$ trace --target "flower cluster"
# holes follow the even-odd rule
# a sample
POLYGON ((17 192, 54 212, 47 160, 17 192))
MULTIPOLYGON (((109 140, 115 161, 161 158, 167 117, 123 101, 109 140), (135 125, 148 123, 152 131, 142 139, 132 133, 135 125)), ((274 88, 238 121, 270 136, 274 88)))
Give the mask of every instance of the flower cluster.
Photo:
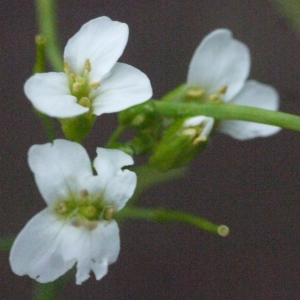
MULTIPOLYGON (((104 113, 118 112, 146 101, 153 95, 150 81, 146 75, 132 66, 117 62, 125 47, 128 37, 128 25, 104 17, 100 17, 86 23, 67 43, 64 53, 64 72, 55 72, 36 74, 29 78, 25 84, 25 94, 36 109, 42 113, 59 119, 66 137, 73 141, 58 139, 43 145, 35 145, 30 148, 28 155, 28 162, 39 190, 48 206, 30 220, 16 238, 10 253, 10 261, 12 269, 18 275, 27 275, 36 280, 43 283, 55 280, 77 265, 76 283, 80 284, 89 278, 91 270, 97 279, 101 279, 107 272, 108 265, 116 261, 120 250, 120 242, 118 226, 113 215, 123 208, 134 192, 138 178, 135 173, 126 168, 134 163, 132 157, 119 149, 97 148, 97 156, 92 165, 86 150, 77 141, 81 141, 90 130, 96 117, 104 113)), ((271 110, 278 109, 278 95, 272 87, 247 79, 250 67, 249 50, 244 44, 234 39, 228 29, 218 29, 207 36, 198 47, 191 61, 183 101, 200 104, 229 102, 233 104, 258 107, 271 110)), ((143 150, 134 154, 153 152, 149 163, 163 171, 189 163, 203 149, 211 132, 215 129, 241 140, 278 133, 279 127, 236 120, 215 120, 209 116, 198 116, 184 119, 176 116, 171 120, 159 115, 150 107, 149 114, 130 120, 140 130, 138 138, 131 145, 141 144, 143 150)))

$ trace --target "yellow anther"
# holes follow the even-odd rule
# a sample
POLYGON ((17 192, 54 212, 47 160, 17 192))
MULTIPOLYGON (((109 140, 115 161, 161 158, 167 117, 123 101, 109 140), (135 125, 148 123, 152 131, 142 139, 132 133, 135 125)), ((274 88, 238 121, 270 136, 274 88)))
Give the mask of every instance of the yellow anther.
POLYGON ((106 220, 111 220, 113 217, 114 212, 114 208, 112 207, 107 207, 106 209, 105 207, 103 218, 106 220))
POLYGON ((90 83, 90 85, 93 89, 97 89, 100 85, 100 83, 98 82, 92 82, 94 83, 90 83))
POLYGON ((217 94, 213 94, 209 96, 209 100, 214 101, 220 100, 218 95, 217 94))
POLYGON ((76 82, 82 85, 85 83, 85 79, 82 77, 78 76, 75 78, 75 82, 76 82))
POLYGON ((96 227, 97 229, 98 223, 97 221, 89 221, 84 224, 84 225, 87 230, 91 231, 95 229, 96 227))
POLYGON ((95 206, 91 205, 89 205, 89 206, 85 208, 84 213, 84 215, 88 218, 93 218, 97 216, 98 212, 95 206))
POLYGON ((66 201, 63 201, 59 203, 56 208, 57 213, 62 214, 66 213, 68 210, 68 206, 66 201))
POLYGON ((207 141, 207 137, 203 136, 200 136, 196 138, 193 140, 193 145, 198 145, 199 144, 207 141))
POLYGON ((226 86, 222 86, 218 89, 218 93, 225 94, 227 91, 228 87, 226 86))
POLYGON ((189 88, 189 90, 187 92, 187 96, 191 97, 196 98, 200 97, 204 95, 205 91, 204 89, 196 88, 189 88))
POLYGON ((82 86, 83 85, 77 82, 75 82, 74 84, 73 82, 72 88, 74 92, 79 92, 81 90, 82 86))
POLYGON ((186 128, 182 130, 182 134, 185 135, 187 135, 193 139, 194 138, 197 136, 198 132, 195 128, 186 128))
POLYGON ((80 194, 82 194, 80 195, 84 198, 88 197, 89 194, 87 190, 85 189, 83 189, 80 194))
POLYGON ((91 70, 91 64, 89 59, 86 59, 84 66, 84 67, 89 73, 91 70))
POLYGON ((77 218, 72 219, 71 224, 76 227, 80 227, 84 225, 85 225, 86 221, 80 218, 75 217, 77 218))
POLYGON ((64 71, 68 76, 71 72, 71 69, 69 64, 65 61, 63 67, 64 71))
MULTIPOLYGON (((89 108, 91 105, 91 100, 87 97, 83 97, 78 101, 78 105, 79 104, 84 107, 89 108)), ((88 193, 86 190, 87 195, 88 197, 88 193)))

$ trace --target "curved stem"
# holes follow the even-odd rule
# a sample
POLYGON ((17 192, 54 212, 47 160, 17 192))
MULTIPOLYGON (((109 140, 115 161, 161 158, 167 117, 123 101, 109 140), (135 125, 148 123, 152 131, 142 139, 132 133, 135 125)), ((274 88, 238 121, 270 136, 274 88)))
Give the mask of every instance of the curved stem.
POLYGON ((160 222, 165 222, 169 221, 178 222, 183 222, 197 227, 210 232, 226 237, 229 233, 229 228, 224 225, 217 225, 209 221, 191 214, 163 209, 147 209, 127 206, 115 216, 117 219, 122 218, 145 219, 160 222))
POLYGON ((56 0, 35 0, 36 12, 38 23, 40 33, 44 35, 46 39, 46 53, 50 63, 52 67, 55 71, 62 71, 63 67, 63 62, 62 55, 59 44, 58 36, 57 21, 56 4, 56 0))
MULTIPOLYGON (((290 114, 277 111, 273 111, 252 107, 243 106, 228 104, 197 104, 175 103, 166 102, 160 101, 150 100, 155 106, 157 111, 161 114, 167 117, 187 117, 201 115, 209 116, 221 120, 238 120, 254 122, 272 125, 291 130, 300 131, 300 117, 295 115, 290 114)), ((143 110, 143 106, 141 106, 141 113, 143 110)))
POLYGON ((114 143, 116 143, 126 128, 124 126, 120 125, 119 125, 115 131, 113 133, 109 139, 105 147, 108 148, 112 147, 114 143))

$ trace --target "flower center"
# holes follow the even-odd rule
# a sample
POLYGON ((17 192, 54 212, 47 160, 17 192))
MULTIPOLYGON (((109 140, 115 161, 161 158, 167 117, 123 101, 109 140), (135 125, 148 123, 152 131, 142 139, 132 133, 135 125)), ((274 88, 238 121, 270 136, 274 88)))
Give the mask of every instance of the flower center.
POLYGON ((87 190, 82 190, 80 196, 70 195, 68 199, 63 199, 59 201, 56 205, 54 209, 55 214, 59 217, 70 221, 72 225, 76 227, 80 227, 84 226, 86 229, 91 230, 95 229, 97 226, 99 221, 104 220, 110 220, 113 218, 114 208, 110 206, 106 205, 101 201, 101 197, 91 197, 87 190))
POLYGON ((199 103, 199 102, 203 104, 206 103, 223 103, 223 99, 222 101, 223 96, 227 91, 228 86, 221 86, 221 87, 217 89, 216 93, 211 93, 213 94, 208 95, 206 90, 201 88, 195 87, 189 87, 189 88, 186 94, 186 100, 189 101, 199 103))
POLYGON ((100 84, 101 83, 97 82, 90 83, 89 78, 90 73, 92 69, 91 64, 89 58, 85 61, 83 74, 80 76, 73 73, 72 72, 70 65, 66 62, 64 62, 64 71, 66 74, 68 78, 70 91, 72 95, 76 97, 79 104, 85 107, 91 107, 91 103, 93 99, 91 99, 90 93, 92 89, 96 90, 100 85, 100 84))

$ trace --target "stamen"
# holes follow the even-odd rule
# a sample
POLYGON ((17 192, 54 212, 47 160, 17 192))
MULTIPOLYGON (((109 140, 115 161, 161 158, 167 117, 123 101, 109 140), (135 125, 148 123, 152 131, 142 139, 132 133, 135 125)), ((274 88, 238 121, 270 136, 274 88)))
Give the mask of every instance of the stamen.
POLYGON ((111 220, 113 218, 114 208, 112 207, 107 207, 106 209, 105 207, 103 218, 106 220, 111 220))
POLYGON ((196 98, 203 96, 205 92, 205 89, 195 88, 189 88, 189 90, 187 92, 187 96, 191 97, 196 98))
POLYGON ((94 83, 90 83, 90 85, 93 89, 97 89, 101 84, 98 82, 92 82, 94 83))
POLYGON ((87 97, 83 97, 78 101, 78 105, 79 104, 84 107, 89 108, 90 108, 91 104, 91 100, 87 97))
POLYGON ((82 219, 78 218, 74 218, 73 220, 72 218, 71 224, 76 227, 80 227, 84 225, 85 223, 86 222, 82 219))
POLYGON ((89 72, 91 72, 91 64, 89 59, 86 59, 84 66, 85 69, 89 72))
POLYGON ((205 136, 200 136, 196 138, 193 140, 193 145, 195 145, 195 146, 199 144, 207 141, 207 137, 205 136))
POLYGON ((222 86, 218 89, 218 93, 225 94, 227 91, 228 87, 226 86, 222 86))
POLYGON ((83 77, 79 76, 78 76, 75 78, 75 82, 80 83, 78 84, 83 85, 85 83, 85 79, 83 77))
POLYGON ((190 136, 192 139, 196 137, 198 133, 196 129, 194 128, 187 128, 183 130, 182 129, 182 134, 190 136))
POLYGON ((218 95, 217 94, 213 94, 209 96, 209 100, 214 101, 220 100, 218 95))
POLYGON ((68 210, 68 205, 66 201, 63 201, 59 203, 56 208, 57 213, 62 214, 66 213, 68 210))
POLYGON ((89 194, 87 190, 85 189, 84 188, 81 192, 81 196, 84 198, 88 197, 89 194))
POLYGON ((93 230, 98 226, 98 222, 96 221, 90 221, 88 222, 84 225, 87 230, 91 231, 93 230))
POLYGON ((80 83, 76 82, 74 84, 73 82, 72 88, 74 92, 79 92, 81 90, 82 86, 80 83))
POLYGON ((65 61, 63 67, 64 71, 68 76, 71 72, 71 69, 69 64, 65 61))

